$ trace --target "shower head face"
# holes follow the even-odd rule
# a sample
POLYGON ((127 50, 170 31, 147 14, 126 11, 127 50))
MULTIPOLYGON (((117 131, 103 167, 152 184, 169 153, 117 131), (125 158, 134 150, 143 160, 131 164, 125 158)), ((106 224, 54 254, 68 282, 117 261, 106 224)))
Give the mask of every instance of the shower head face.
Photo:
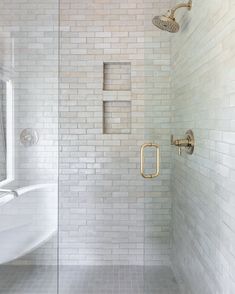
POLYGON ((175 19, 168 16, 163 15, 161 16, 155 16, 152 21, 155 26, 162 30, 167 31, 171 33, 175 33, 179 31, 180 26, 179 25, 175 20, 175 19))

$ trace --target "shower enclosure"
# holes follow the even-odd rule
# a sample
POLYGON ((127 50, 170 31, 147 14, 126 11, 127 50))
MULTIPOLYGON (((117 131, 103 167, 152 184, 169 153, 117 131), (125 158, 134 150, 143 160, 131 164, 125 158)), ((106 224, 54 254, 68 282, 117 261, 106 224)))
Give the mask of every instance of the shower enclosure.
POLYGON ((234 17, 235 7, 232 1, 190 1, 122 0, 0 0, 0 294, 135 294, 235 294, 233 245, 234 241, 234 130, 234 17))

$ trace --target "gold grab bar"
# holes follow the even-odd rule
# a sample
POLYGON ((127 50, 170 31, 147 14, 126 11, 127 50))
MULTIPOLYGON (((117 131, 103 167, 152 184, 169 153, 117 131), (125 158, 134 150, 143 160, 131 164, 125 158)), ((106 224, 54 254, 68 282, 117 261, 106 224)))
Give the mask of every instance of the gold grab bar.
POLYGON ((146 143, 141 146, 141 175, 145 178, 154 178, 158 176, 159 176, 160 168, 160 148, 158 144, 150 143, 146 143), (145 158, 144 155, 144 149, 148 147, 155 147, 156 149, 156 172, 153 174, 145 174, 144 167, 145 158))

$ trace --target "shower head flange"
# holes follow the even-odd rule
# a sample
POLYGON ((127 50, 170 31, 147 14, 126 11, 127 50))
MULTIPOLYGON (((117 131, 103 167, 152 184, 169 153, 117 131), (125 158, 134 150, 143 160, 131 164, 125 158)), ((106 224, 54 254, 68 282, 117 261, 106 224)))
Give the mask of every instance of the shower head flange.
POLYGON ((170 13, 169 17, 174 18, 174 15, 177 9, 182 8, 186 8, 190 11, 192 8, 192 0, 189 0, 188 3, 180 3, 176 5, 171 9, 167 12, 171 12, 170 13))
POLYGON ((192 0, 189 0, 188 5, 188 10, 190 11, 192 8, 192 0))

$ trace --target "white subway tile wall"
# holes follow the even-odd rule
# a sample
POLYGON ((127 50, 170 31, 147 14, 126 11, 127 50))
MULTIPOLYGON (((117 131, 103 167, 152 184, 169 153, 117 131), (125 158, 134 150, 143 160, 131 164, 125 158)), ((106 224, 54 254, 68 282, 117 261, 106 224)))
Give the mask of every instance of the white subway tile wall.
MULTIPOLYGON (((145 3, 141 0, 116 2, 116 1, 63 1, 61 3, 61 52, 60 143, 60 225, 60 251, 61 263, 68 264, 144 264, 144 252, 152 264, 169 264, 171 201, 169 191, 169 158, 164 150, 167 146, 170 116, 168 95, 165 88, 169 86, 169 72, 170 48, 169 37, 159 33, 151 24, 152 15, 165 11, 169 5, 168 1, 159 3, 151 0, 145 3), (139 152, 141 144, 148 140, 157 140, 163 146, 162 159, 162 176, 157 180, 146 183, 139 175, 139 152), (131 134, 103 134, 103 102, 126 101, 131 112, 128 123, 131 134), (104 91, 104 64, 117 64, 125 65, 127 76, 124 75, 125 91, 119 88, 109 91, 104 91), (152 237, 147 250, 143 251, 146 236, 152 237), (151 201, 154 205, 149 209, 151 201)), ((1 64, 8 68, 14 67, 14 74, 16 138, 16 187, 38 183, 55 181, 57 177, 57 149, 58 49, 58 1, 32 1, 20 0, 18 1, 1 1, 0 6, 1 53, 1 64), (39 144, 27 149, 20 144, 19 136, 22 129, 32 127, 39 132, 39 144)), ((56 264, 56 239, 14 263, 17 264, 56 264)), ((108 80, 114 77, 109 75, 108 80)))
POLYGON ((172 41, 172 62, 173 72, 172 76, 173 110, 173 133, 178 137, 183 136, 185 131, 190 128, 194 130, 196 142, 195 153, 191 156, 184 154, 179 158, 176 148, 172 147, 174 165, 173 170, 172 192, 174 199, 173 217, 174 231, 173 262, 175 268, 183 278, 188 289, 185 293, 202 294, 210 294, 235 293, 235 257, 234 253, 235 231, 234 196, 235 186, 235 126, 234 122, 235 114, 235 36, 235 23, 234 19, 235 9, 234 1, 228 1, 199 0, 193 2, 193 10, 189 13, 183 12, 180 22, 182 26, 180 33, 176 34, 172 41))
MULTIPOLYGON (((169 264, 170 234, 171 215, 169 138, 170 126, 170 97, 169 93, 170 83, 170 46, 169 37, 152 26, 151 20, 154 15, 164 11, 170 6, 169 1, 116 0, 90 1, 61 0, 61 52, 60 143, 60 264, 110 265, 114 264, 135 265, 146 263, 153 264, 169 264), (140 175, 140 146, 148 140, 158 141, 162 148, 162 159, 161 176, 157 179, 146 182, 140 175), (103 134, 103 102, 117 104, 117 101, 128 102, 126 111, 131 111, 128 126, 130 134, 116 134, 112 119, 107 129, 109 134, 103 134), (120 72, 124 65, 125 73, 122 83, 116 74, 120 72), (116 67, 120 62, 121 68, 116 67), (106 67, 104 76, 104 62, 106 67)), ((112 109, 108 112, 111 116, 112 109)))

